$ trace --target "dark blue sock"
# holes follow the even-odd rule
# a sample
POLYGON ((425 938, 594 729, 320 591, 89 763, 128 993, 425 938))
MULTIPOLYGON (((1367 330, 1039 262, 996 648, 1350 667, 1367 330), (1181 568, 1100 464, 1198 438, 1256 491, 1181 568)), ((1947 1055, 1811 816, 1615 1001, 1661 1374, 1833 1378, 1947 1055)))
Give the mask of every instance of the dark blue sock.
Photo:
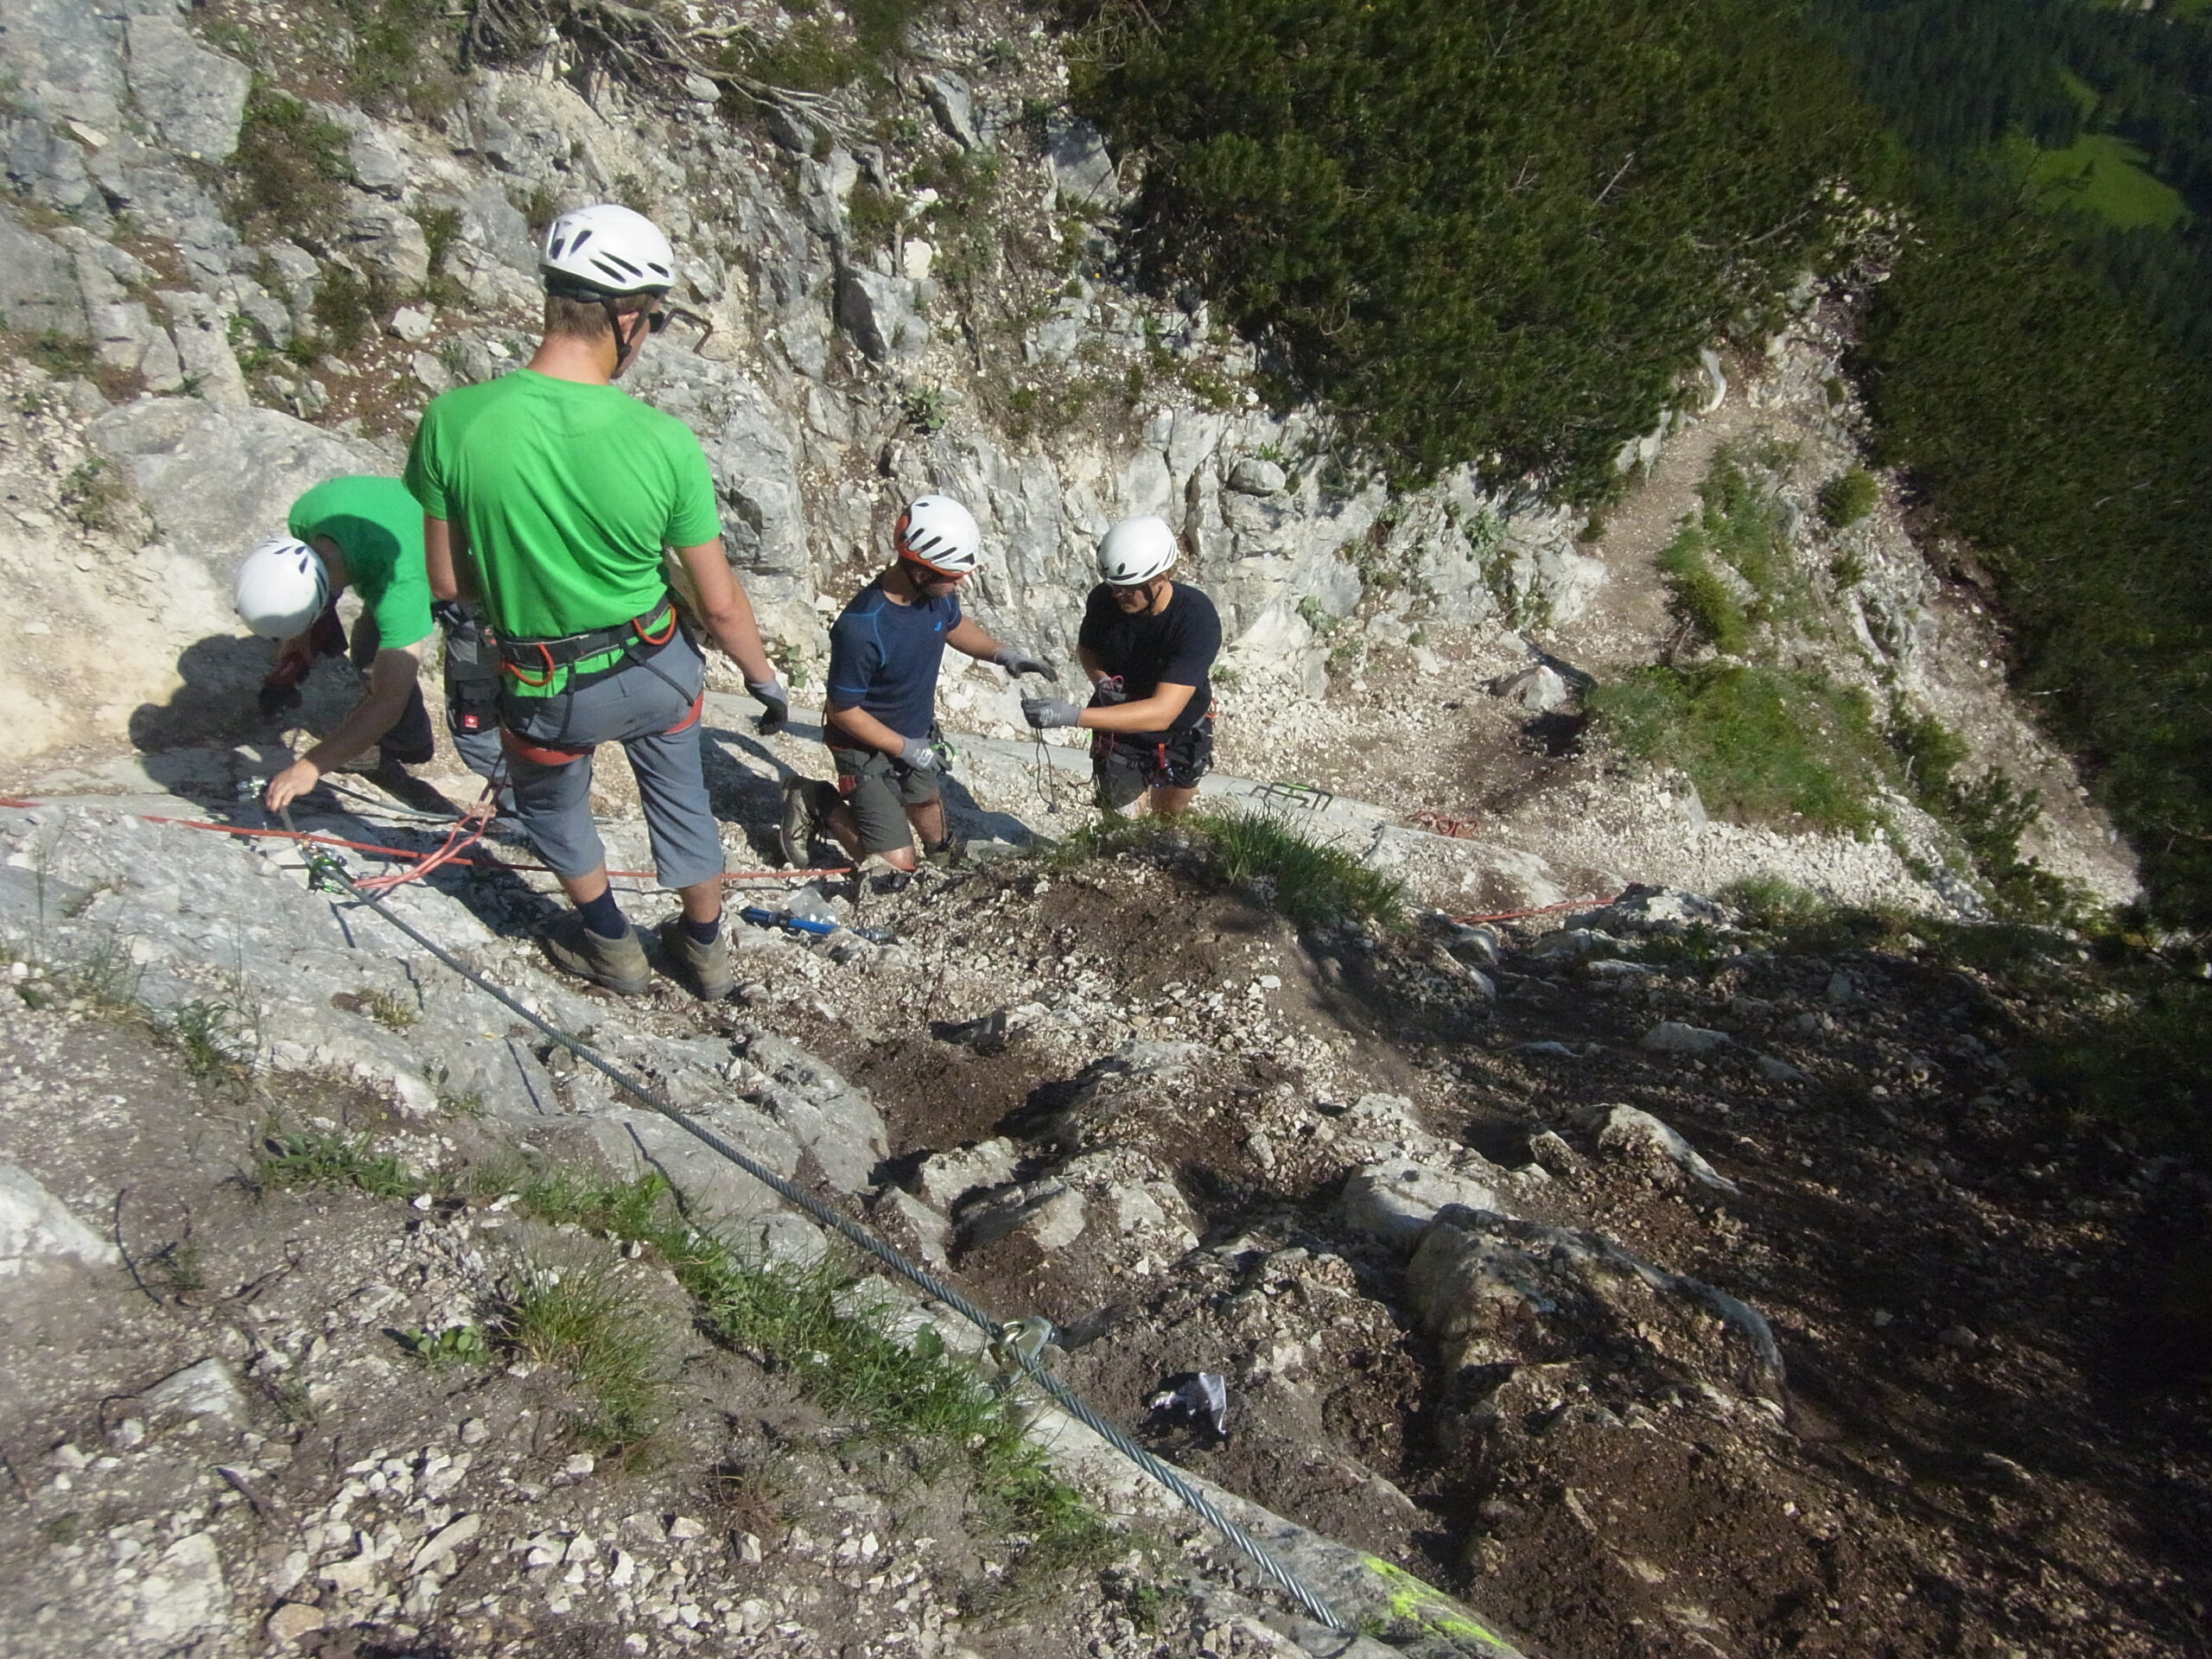
POLYGON ((703 922, 696 921, 686 915, 682 918, 683 928, 688 938, 694 943, 703 947, 712 944, 718 938, 721 926, 721 920, 719 913, 715 918, 703 922))
POLYGON ((588 930, 601 938, 614 939, 626 936, 630 929, 610 887, 593 900, 577 903, 576 908, 588 930))

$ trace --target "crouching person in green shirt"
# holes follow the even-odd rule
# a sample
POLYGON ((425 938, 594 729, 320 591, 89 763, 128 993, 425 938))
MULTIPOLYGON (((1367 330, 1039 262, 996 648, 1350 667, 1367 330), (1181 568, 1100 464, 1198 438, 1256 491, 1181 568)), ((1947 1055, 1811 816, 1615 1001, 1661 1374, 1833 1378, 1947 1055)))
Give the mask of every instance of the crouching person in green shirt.
POLYGON ((609 891, 604 848, 588 812, 594 750, 620 741, 636 776, 659 883, 680 893, 683 912, 663 926, 662 938, 707 997, 726 996, 735 986, 721 922, 723 849, 703 780, 698 728, 704 660, 679 620, 663 561, 671 549, 691 580, 704 630, 740 665, 772 731, 786 715, 789 699, 762 647, 752 609, 723 553, 716 499, 706 457, 690 429, 612 385, 663 323, 675 262, 668 242, 648 220, 620 206, 600 205, 563 214, 548 231, 540 264, 547 291, 543 340, 524 370, 434 398, 416 435, 405 480, 423 509, 431 586, 441 598, 480 599, 499 644, 501 728, 522 823, 577 909, 545 942, 561 968, 628 995, 650 986, 646 953, 609 891))
MULTIPOLYGON (((351 659, 369 677, 366 695, 329 735, 272 779, 265 798, 271 810, 280 810, 316 786, 323 776, 377 744, 384 780, 404 792, 407 781, 398 769, 429 761, 436 745, 417 676, 434 627, 419 505, 399 480, 371 476, 341 476, 318 485, 298 498, 287 517, 289 534, 258 546, 239 567, 235 593, 237 612, 255 632, 279 641, 278 661, 261 688, 260 706, 268 715, 296 705, 315 656, 345 653, 349 648, 334 606, 348 586, 359 590, 365 606, 350 642, 351 659)), ((449 731, 465 763, 488 782, 504 776, 504 763, 494 728, 481 720, 480 677, 472 677, 472 643, 465 618, 449 622, 445 662, 449 731)), ((499 810, 512 811, 512 799, 501 791, 499 810)))

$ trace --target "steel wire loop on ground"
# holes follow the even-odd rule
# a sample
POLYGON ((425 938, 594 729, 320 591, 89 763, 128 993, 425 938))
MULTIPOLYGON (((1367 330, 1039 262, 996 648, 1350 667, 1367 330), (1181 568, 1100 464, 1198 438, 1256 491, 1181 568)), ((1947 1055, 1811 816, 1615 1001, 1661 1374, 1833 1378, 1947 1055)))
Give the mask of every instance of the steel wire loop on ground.
MULTIPOLYGON (((811 1217, 972 1324, 995 1343, 1006 1328, 982 1307, 866 1229, 797 1186, 669 1102, 650 1087, 542 1017, 385 906, 385 893, 365 891, 336 856, 293 830, 288 809, 282 815, 288 831, 299 839, 312 876, 330 882, 374 912, 442 963, 641 1103, 677 1125, 811 1217)), ((1053 1401, 1208 1522, 1318 1621, 1338 1634, 1354 1634, 1325 1599, 1166 1463, 1138 1446, 1072 1392, 1027 1347, 1005 1343, 1001 1351, 1053 1401)))

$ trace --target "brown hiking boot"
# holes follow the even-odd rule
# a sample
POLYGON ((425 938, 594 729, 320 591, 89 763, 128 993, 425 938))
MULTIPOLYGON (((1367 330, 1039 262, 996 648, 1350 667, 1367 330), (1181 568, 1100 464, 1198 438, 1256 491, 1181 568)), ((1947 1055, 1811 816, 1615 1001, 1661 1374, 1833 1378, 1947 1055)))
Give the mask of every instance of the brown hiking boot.
POLYGON ((542 941, 548 956, 560 969, 625 995, 635 995, 650 988, 652 975, 643 945, 633 927, 618 939, 606 939, 592 931, 581 917, 570 912, 542 941))
POLYGON ((702 945, 693 939, 685 929, 680 914, 661 924, 660 938, 670 953, 685 969, 703 1000, 718 1001, 728 997, 737 987, 726 932, 719 935, 710 944, 702 945))

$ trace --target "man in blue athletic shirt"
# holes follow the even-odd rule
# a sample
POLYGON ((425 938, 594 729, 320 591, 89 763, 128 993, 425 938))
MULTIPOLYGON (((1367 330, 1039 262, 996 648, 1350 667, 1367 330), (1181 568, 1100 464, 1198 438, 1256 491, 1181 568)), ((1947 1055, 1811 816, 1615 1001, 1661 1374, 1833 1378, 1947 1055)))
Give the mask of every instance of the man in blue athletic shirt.
POLYGON ((893 531, 897 559, 847 606, 832 627, 823 733, 836 768, 836 784, 795 778, 785 784, 781 839, 786 861, 795 868, 808 865, 812 836, 825 828, 855 861, 874 854, 901 872, 917 868, 910 823, 933 865, 955 865, 961 852, 949 836, 942 798, 940 755, 934 746, 936 686, 944 647, 1002 666, 1013 677, 1034 672, 1057 681, 1057 672, 1033 652, 1002 645, 962 613, 957 592, 980 561, 981 531, 967 509, 950 497, 927 494, 911 502, 893 531))

